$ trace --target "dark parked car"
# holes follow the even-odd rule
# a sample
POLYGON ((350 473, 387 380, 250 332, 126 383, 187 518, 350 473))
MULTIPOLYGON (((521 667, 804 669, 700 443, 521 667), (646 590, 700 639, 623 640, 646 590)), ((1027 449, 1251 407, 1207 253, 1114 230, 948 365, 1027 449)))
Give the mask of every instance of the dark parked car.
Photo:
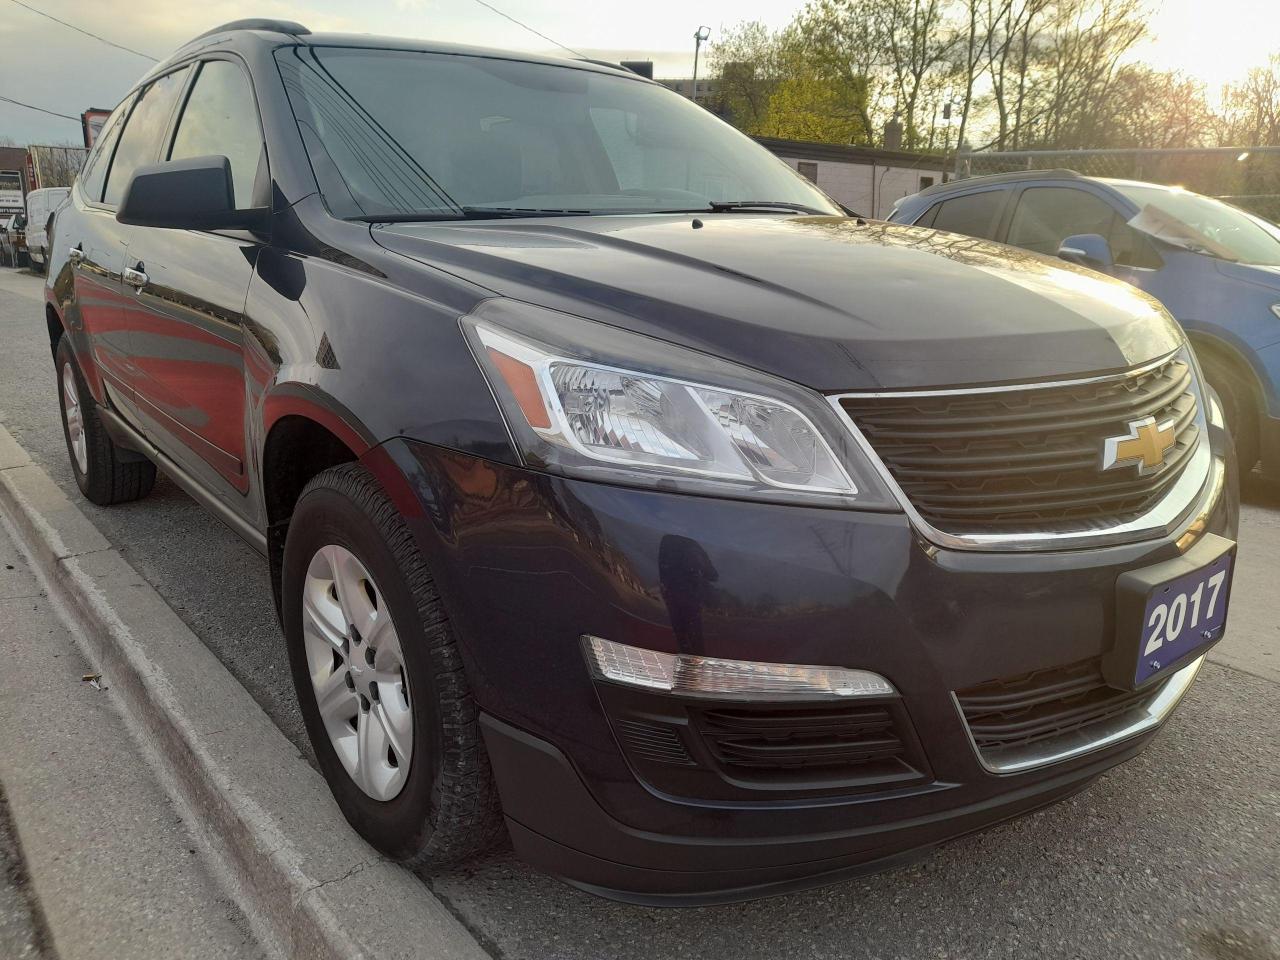
POLYGON ((391 39, 311 35, 298 24, 251 21, 211 31, 152 70, 114 112, 57 222, 45 308, 74 472, 84 495, 103 505, 145 496, 159 467, 266 556, 301 708, 320 766, 349 821, 381 851, 412 864, 443 863, 489 845, 504 827, 525 859, 595 893, 652 904, 744 898, 874 869, 1070 795, 1145 747, 1184 694, 1225 624, 1237 513, 1229 438, 1181 329, 1151 297, 1070 265, 974 240, 852 218, 766 151, 674 92, 609 65, 391 39))
POLYGON ((937 185, 898 202, 889 220, 1001 241, 1045 255, 1057 256, 1120 278, 1157 297, 1187 331, 1208 381, 1220 396, 1243 471, 1248 472, 1261 459, 1263 472, 1280 479, 1280 227, 1235 207, 1183 189, 1142 182, 1086 177, 1069 170, 1040 170, 973 178, 937 185))

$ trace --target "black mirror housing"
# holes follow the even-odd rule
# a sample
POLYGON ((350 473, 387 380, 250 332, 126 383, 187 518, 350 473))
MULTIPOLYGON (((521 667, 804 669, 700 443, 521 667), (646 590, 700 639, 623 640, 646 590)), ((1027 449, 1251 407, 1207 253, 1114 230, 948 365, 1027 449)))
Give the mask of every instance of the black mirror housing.
POLYGON ((232 178, 229 160, 224 156, 205 156, 142 166, 134 172, 116 214, 117 222, 131 225, 195 230, 240 229, 260 230, 265 227, 270 212, 265 208, 235 210, 232 178))
POLYGON ((1114 258, 1108 240, 1099 234, 1080 234, 1067 237, 1061 242, 1057 254, 1059 258, 1071 263, 1101 272, 1110 273, 1114 265, 1114 258))

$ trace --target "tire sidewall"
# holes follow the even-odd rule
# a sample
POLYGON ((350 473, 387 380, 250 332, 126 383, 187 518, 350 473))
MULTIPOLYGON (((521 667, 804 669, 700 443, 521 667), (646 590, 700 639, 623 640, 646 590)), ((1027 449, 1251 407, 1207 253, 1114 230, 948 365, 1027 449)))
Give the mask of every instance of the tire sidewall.
POLYGON ((337 490, 321 487, 304 492, 294 511, 286 541, 282 569, 282 621, 299 705, 318 763, 348 821, 378 849, 397 859, 412 855, 426 844, 435 825, 442 745, 436 689, 421 613, 386 539, 373 520, 360 506, 337 490), (402 791, 389 801, 375 800, 356 785, 337 756, 317 706, 303 639, 302 600, 308 566, 317 549, 334 543, 352 552, 371 574, 389 608, 401 646, 412 707, 413 749, 409 773, 402 791))

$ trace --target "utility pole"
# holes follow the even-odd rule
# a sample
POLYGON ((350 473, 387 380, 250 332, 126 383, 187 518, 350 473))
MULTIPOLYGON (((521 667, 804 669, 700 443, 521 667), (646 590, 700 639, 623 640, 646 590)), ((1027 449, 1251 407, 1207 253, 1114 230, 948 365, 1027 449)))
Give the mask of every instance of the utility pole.
POLYGON ((698 27, 694 35, 695 43, 695 54, 693 68, 692 88, 690 94, 692 100, 697 103, 697 86, 698 64, 700 48, 701 44, 709 38, 710 32, 710 28, 704 25, 698 27))

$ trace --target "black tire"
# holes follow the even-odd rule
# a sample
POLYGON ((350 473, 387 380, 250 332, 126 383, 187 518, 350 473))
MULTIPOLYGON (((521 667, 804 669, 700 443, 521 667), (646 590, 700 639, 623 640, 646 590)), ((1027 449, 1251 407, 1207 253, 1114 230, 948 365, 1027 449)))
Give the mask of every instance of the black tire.
POLYGON ((154 487, 156 476, 155 465, 138 454, 122 450, 115 445, 102 423, 96 405, 79 368, 68 340, 65 336, 59 340, 55 353, 55 372, 59 396, 59 405, 69 458, 78 486, 86 498, 96 504, 105 506, 132 501, 145 497, 154 487), (85 445, 86 461, 83 469, 75 451, 68 422, 64 372, 69 366, 76 386, 85 445))
POLYGON ((353 462, 324 470, 308 483, 297 502, 287 531, 282 570, 282 619, 298 702, 321 770, 348 822, 375 848, 410 867, 443 866, 494 846, 503 831, 499 802, 478 720, 478 710, 470 691, 450 624, 411 532, 374 477, 362 466, 353 462), (347 549, 363 564, 387 604, 400 642, 412 711, 413 747, 408 774, 398 795, 379 801, 363 791, 343 766, 325 728, 311 680, 303 632, 303 591, 309 565, 318 550, 333 544, 347 549))
POLYGON ((1210 384, 1219 395, 1227 428, 1233 439, 1241 477, 1248 477, 1260 456, 1258 417, 1258 403, 1249 375, 1241 372, 1233 365, 1208 352, 1200 352, 1198 356, 1203 371, 1210 384))

